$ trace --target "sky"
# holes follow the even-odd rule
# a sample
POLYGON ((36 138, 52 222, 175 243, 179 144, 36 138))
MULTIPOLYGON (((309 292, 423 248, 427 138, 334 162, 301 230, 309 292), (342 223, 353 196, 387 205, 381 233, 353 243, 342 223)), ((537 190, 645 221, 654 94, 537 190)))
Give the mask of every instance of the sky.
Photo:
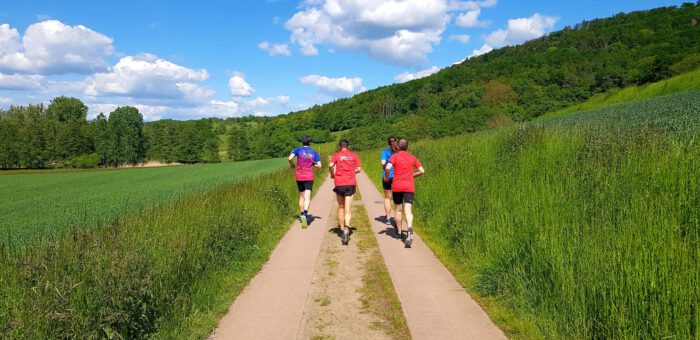
POLYGON ((503 46, 516 45, 585 20, 607 17, 622 12, 680 5, 684 1, 642 0, 523 1, 519 0, 342 0, 168 1, 160 0, 82 1, 0 0, 0 107, 51 102, 52 98, 63 95, 79 98, 89 107, 88 119, 102 112, 107 114, 120 106, 130 105, 138 108, 146 120, 275 115, 296 111, 375 88, 426 76, 453 64, 503 46))

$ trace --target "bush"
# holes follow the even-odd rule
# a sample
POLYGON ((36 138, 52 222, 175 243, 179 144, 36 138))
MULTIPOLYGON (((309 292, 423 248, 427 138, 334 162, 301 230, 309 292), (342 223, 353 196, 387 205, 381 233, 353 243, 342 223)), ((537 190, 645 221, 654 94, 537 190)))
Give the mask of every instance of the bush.
POLYGON ((89 154, 85 154, 78 156, 73 157, 68 161, 67 166, 74 168, 88 169, 89 168, 95 168, 99 166, 101 160, 99 155, 96 153, 89 154))

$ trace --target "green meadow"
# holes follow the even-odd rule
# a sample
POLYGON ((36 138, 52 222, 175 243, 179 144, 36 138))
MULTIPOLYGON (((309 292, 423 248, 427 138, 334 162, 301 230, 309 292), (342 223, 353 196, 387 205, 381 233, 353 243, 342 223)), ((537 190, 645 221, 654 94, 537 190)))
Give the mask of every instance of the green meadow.
POLYGON ((170 202, 185 194, 206 191, 219 185, 244 181, 255 176, 279 170, 287 164, 284 159, 258 161, 150 168, 116 169, 89 171, 51 172, 40 173, 5 171, 0 173, 0 214, 0 243, 12 248, 31 243, 39 239, 49 239, 65 235, 71 230, 103 226, 120 217, 158 203, 170 202))
MULTIPOLYGON (((451 138, 416 143, 410 149, 425 165, 427 175, 418 179, 415 210, 417 230, 469 291, 475 295, 509 336, 517 338, 654 338, 692 339, 700 337, 700 277, 700 92, 695 91, 640 101, 451 138)), ((377 182, 380 176, 379 151, 362 153, 367 171, 377 182)))

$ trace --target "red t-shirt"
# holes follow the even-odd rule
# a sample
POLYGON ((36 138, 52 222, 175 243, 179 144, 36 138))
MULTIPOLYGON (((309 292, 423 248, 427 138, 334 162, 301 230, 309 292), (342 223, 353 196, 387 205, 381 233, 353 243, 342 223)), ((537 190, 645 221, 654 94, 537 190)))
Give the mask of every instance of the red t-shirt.
POLYGON ((334 163, 336 167, 334 180, 335 186, 345 186, 356 185, 356 174, 355 172, 356 168, 361 167, 361 163, 359 157, 353 152, 351 152, 346 149, 342 149, 341 151, 334 154, 330 163, 334 163))
POLYGON ((415 192, 413 173, 414 168, 418 168, 422 166, 416 157, 404 151, 400 151, 395 154, 389 159, 389 163, 391 163, 394 168, 394 176, 392 184, 392 191, 397 192, 415 192))

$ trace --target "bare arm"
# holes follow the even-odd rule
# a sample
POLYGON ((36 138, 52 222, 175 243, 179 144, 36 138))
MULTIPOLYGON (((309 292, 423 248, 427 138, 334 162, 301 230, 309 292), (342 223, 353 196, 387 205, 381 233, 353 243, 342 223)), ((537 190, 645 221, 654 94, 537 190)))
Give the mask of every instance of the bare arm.
POLYGON ((355 173, 360 173, 361 171, 361 167, 357 167, 355 170, 355 173))
POLYGON ((418 171, 414 172, 413 177, 415 178, 420 176, 424 174, 425 172, 425 170, 422 166, 418 168, 418 171))
POLYGON ((335 163, 331 162, 329 165, 328 169, 331 177, 333 179, 335 175, 335 163))
POLYGON ((289 155, 288 160, 291 168, 295 168, 295 165, 293 160, 297 156, 292 153, 292 154, 289 155))
POLYGON ((315 167, 318 168, 322 168, 322 164, 321 161, 319 161, 315 163, 315 167))
POLYGON ((390 163, 388 163, 384 171, 383 177, 384 181, 384 182, 388 182, 389 178, 389 175, 390 171, 393 167, 394 166, 390 163))

